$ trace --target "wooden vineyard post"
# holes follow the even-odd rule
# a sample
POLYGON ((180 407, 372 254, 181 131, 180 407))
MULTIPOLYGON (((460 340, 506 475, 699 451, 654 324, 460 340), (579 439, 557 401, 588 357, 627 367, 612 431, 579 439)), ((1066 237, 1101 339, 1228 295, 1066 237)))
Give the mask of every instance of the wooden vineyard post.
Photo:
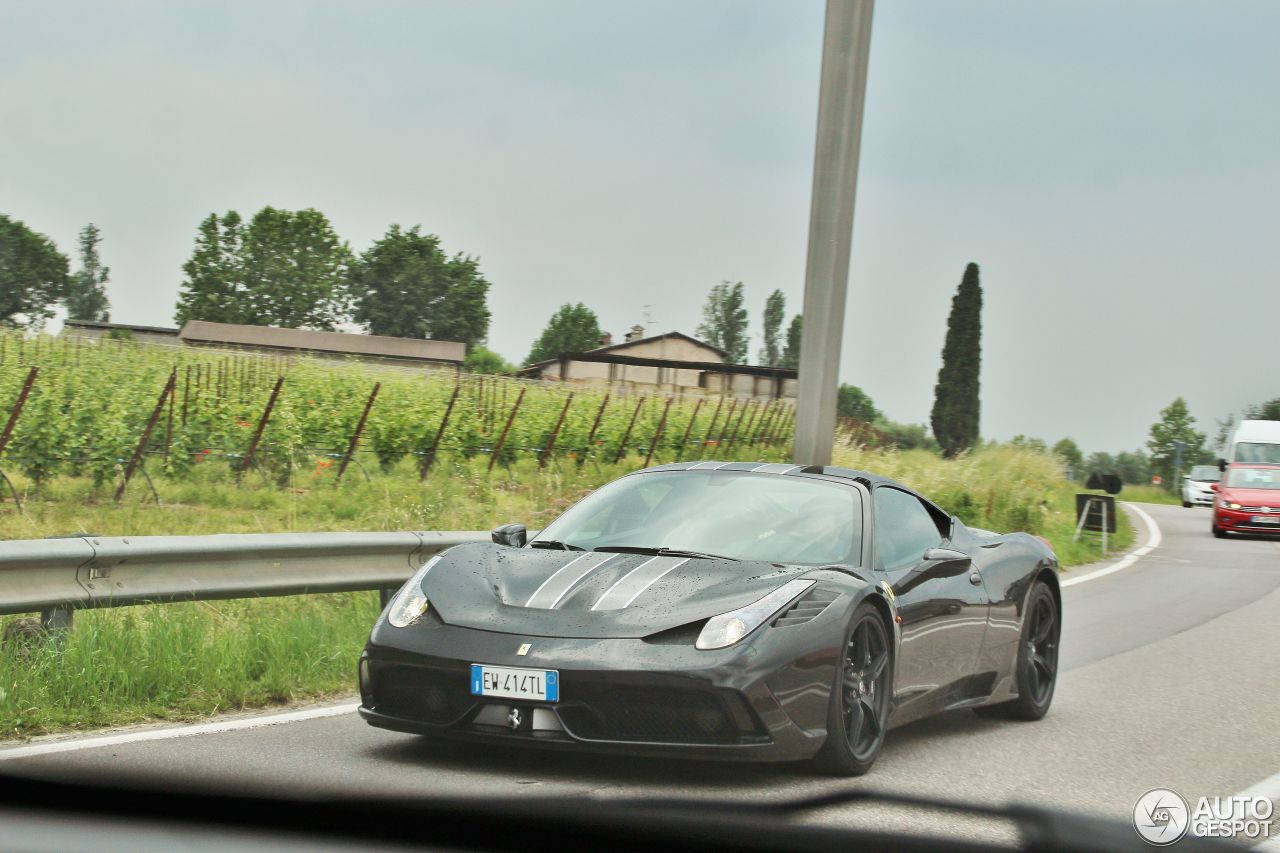
POLYGON ((777 400, 768 402, 765 407, 765 412, 756 428, 756 433, 750 439, 751 446, 757 446, 763 443, 763 438, 767 433, 772 424, 777 411, 777 400))
POLYGON ((733 415, 737 407, 738 401, 736 397, 732 400, 730 408, 726 415, 725 419, 718 437, 715 442, 716 450, 715 452, 718 453, 723 444, 730 423, 733 419, 733 415))
POLYGON ((423 462, 420 472, 420 482, 425 480, 434 462, 441 441, 460 391, 461 381, 456 379, 454 389, 436 434, 423 462))
POLYGON ((175 401, 176 397, 176 380, 177 370, 175 365, 171 374, 174 380, 175 386, 169 395, 168 404, 164 457, 166 462, 169 460, 172 442, 175 401))
POLYGON ((185 369, 182 411, 182 424, 185 426, 187 422, 189 395, 191 379, 191 365, 188 364, 185 369))
POLYGON ((163 391, 147 422, 143 432, 132 456, 126 467, 123 479, 115 494, 115 501, 119 502, 122 498, 129 482, 139 465, 152 432, 162 412, 167 399, 173 394, 176 384, 176 367, 170 374, 163 391))
MULTIPOLYGON (((17 398, 11 408, 9 417, 3 430, 0 434, 0 455, 3 454, 25 405, 26 400, 38 374, 40 368, 33 366, 29 371, 17 398)), ((21 512, 22 506, 16 489, 5 473, 0 470, 0 476, 8 486, 13 496, 16 505, 21 512)), ((0 337, 1 342, 4 337, 0 337)), ((1 495, 0 500, 4 500, 1 495)))
POLYGON ((539 457, 539 467, 543 469, 554 450, 558 434, 564 422, 568 410, 574 395, 571 391, 567 397, 559 415, 558 419, 550 435, 547 443, 539 457))
POLYGON ((30 391, 35 381, 39 371, 39 367, 33 366, 29 371, 17 398, 11 408, 10 414, 3 431, 0 435, 0 455, 4 451, 9 441, 24 407, 30 391))
POLYGON ((662 436, 667 419, 669 410, 673 401, 674 397, 668 397, 667 402, 665 406, 655 433, 655 435, 651 442, 643 467, 649 467, 651 461, 657 446, 662 436))
POLYGON ((374 386, 360 417, 338 470, 336 481, 340 482, 352 458, 364 429, 369 415, 380 390, 381 383, 377 382, 374 386))
POLYGON ((735 444, 739 434, 742 421, 748 409, 751 409, 751 416, 747 421, 746 431, 743 433, 744 437, 750 433, 750 428, 753 423, 760 406, 753 401, 749 401, 745 407, 729 439, 729 445, 735 444))
POLYGON ((521 388, 520 392, 516 399, 498 442, 492 452, 489 462, 488 471, 492 471, 503 447, 527 389, 521 388))
POLYGON ((712 420, 708 426, 701 443, 702 447, 701 457, 706 455, 706 447, 709 442, 710 437, 718 420, 720 412, 723 406, 724 396, 720 395, 712 420))
POLYGON ((614 461, 615 464, 621 461, 626 452, 626 448, 636 420, 642 406, 646 399, 642 396, 639 400, 630 420, 628 426, 620 443, 614 461))
POLYGON ((593 443, 607 405, 610 399, 610 394, 606 393, 597 412, 587 440, 587 446, 583 451, 583 456, 593 451, 594 447, 593 443))
POLYGON ((787 428, 794 428, 796 413, 794 407, 784 419, 783 423, 778 433, 775 437, 775 442, 784 440, 787 428))
POLYGON ((687 425, 677 450, 675 460, 679 461, 687 444, 699 411, 706 398, 699 397, 695 405, 695 408, 687 425))
POLYGON ((284 375, 279 375, 275 384, 262 415, 259 420, 249 448, 236 473, 236 480, 238 484, 243 474, 252 464, 261 438, 274 407, 284 381, 284 375))

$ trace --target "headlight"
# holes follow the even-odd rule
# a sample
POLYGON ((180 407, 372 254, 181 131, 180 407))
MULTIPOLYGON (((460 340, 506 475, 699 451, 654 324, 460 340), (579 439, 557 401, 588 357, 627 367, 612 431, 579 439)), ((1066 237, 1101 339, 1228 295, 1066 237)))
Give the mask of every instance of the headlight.
POLYGON ((1224 500, 1221 507, 1233 510, 1237 510, 1241 509, 1242 505, 1237 502, 1232 502, 1224 500))
POLYGON ((428 601, 420 588, 426 573, 441 559, 437 555, 423 565, 421 569, 410 578, 396 595, 387 611, 387 620, 393 627, 404 628, 416 621, 428 609, 428 601))
POLYGON ((696 642, 696 648, 703 650, 718 649, 733 645, 751 632, 797 597, 809 589, 816 582, 809 580, 793 580, 755 602, 740 609, 713 617, 705 625, 696 642))

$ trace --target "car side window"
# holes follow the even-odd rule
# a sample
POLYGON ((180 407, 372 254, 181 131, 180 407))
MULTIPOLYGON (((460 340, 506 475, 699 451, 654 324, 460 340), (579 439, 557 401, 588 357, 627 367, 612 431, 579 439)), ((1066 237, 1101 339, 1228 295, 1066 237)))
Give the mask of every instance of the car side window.
POLYGON ((876 547, 881 568, 890 571, 917 563, 926 551, 940 544, 943 538, 934 519, 918 498, 901 490, 889 487, 881 487, 875 490, 873 504, 876 547))

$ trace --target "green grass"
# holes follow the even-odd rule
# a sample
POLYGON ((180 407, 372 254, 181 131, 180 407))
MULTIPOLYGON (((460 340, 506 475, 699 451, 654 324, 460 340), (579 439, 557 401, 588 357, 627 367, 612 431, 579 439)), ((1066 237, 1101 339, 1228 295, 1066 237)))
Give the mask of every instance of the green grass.
POLYGON ((1147 485, 1125 485, 1117 498, 1117 500, 1145 503, 1172 505, 1181 505, 1182 502, 1180 492, 1172 492, 1161 486, 1147 485))
POLYGON ((59 641, 38 641, 28 648, 13 643, 0 654, 0 737, 15 738, 62 730, 86 729, 147 720, 186 720, 226 710, 265 706, 352 692, 356 656, 380 608, 376 592, 134 607, 76 613, 74 628, 59 641))

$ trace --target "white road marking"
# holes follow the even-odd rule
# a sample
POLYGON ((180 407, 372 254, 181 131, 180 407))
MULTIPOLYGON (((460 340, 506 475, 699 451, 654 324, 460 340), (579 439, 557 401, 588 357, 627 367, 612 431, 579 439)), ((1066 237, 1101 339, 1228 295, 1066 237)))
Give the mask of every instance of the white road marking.
POLYGON ((1135 512, 1144 522, 1148 529, 1148 537, 1144 545, 1112 565, 1081 576, 1060 580, 1059 585, 1064 588, 1106 576, 1130 567, 1143 557, 1159 546, 1162 540, 1162 532, 1152 517, 1136 505, 1127 502, 1125 506, 1135 512))
POLYGON ((345 704, 336 706, 326 706, 260 716, 237 718, 206 723, 140 730, 78 739, 56 740, 0 750, 0 761, 79 750, 224 732, 237 731, 307 720, 339 716, 354 713, 359 704, 345 704))

